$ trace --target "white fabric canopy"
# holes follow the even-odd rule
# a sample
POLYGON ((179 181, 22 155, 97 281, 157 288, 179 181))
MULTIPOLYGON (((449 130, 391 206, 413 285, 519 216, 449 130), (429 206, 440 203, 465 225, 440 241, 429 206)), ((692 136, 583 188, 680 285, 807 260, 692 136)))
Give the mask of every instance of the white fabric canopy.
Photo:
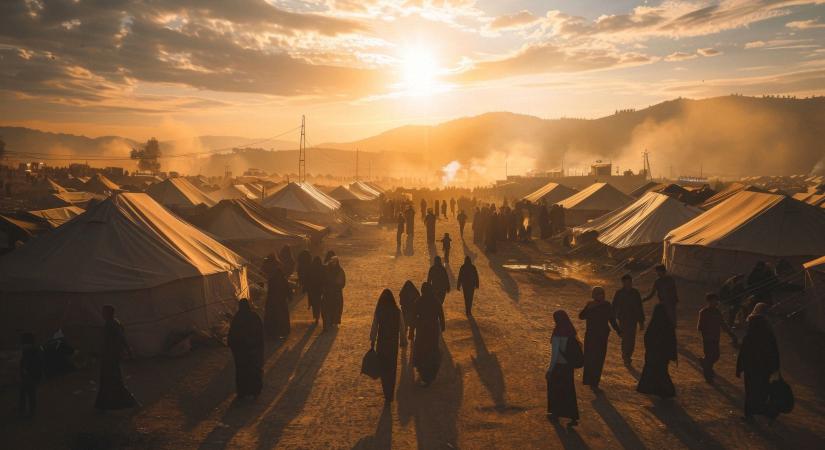
POLYGON ((117 191, 121 188, 117 184, 113 182, 104 175, 100 173, 97 173, 84 183, 83 191, 99 194, 109 194, 117 191))
POLYGON ((346 186, 341 185, 329 192, 329 196, 341 202, 348 201, 368 201, 373 199, 374 197, 369 196, 365 195, 355 192, 346 186))
POLYGON ((598 234, 597 240, 608 246, 620 249, 656 243, 661 243, 669 232, 703 213, 701 209, 687 205, 667 195, 653 192, 648 192, 635 202, 622 209, 614 211, 594 220, 586 225, 575 230, 580 233, 595 230, 598 234))
POLYGON ((309 183, 302 183, 290 182, 262 201, 262 205, 268 208, 279 208, 304 213, 332 213, 341 208, 340 202, 322 192, 309 183))
POLYGON ((610 211, 623 207, 633 201, 633 198, 623 193, 608 183, 594 183, 583 190, 557 203, 562 206, 567 210, 587 210, 610 211))
POLYGON ((367 200, 371 200, 376 199, 382 194, 382 190, 377 189, 372 185, 360 180, 354 182, 347 186, 347 189, 355 194, 355 195, 367 200))
POLYGON ((84 212, 84 209, 76 206, 69 206, 67 207, 62 207, 40 210, 28 211, 28 214, 41 218, 47 221, 52 228, 55 228, 61 225, 84 212))
POLYGON ((578 192, 577 190, 554 182, 550 182, 528 195, 524 197, 524 199, 538 205, 543 199, 548 205, 552 205, 568 198, 578 192))
POLYGON ((228 184, 228 185, 220 189, 209 194, 212 199, 217 202, 228 199, 245 199, 254 200, 259 198, 260 196, 251 190, 248 186, 241 184, 228 184))
POLYGON ((294 244, 303 244, 307 237, 292 232, 270 221, 262 209, 249 200, 240 199, 221 201, 200 217, 193 219, 198 227, 210 233, 222 241, 257 240, 272 240, 294 244))
POLYGON ((206 194, 184 178, 178 178, 170 178, 162 182, 151 185, 146 192, 159 203, 168 207, 174 207, 191 208, 202 204, 212 207, 216 202, 206 194))

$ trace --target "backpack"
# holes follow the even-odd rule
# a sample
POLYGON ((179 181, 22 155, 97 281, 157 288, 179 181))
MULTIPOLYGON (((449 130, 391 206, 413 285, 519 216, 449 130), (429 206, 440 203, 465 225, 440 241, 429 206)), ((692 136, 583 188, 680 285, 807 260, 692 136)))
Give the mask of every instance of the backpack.
POLYGON ((780 373, 779 377, 770 383, 769 392, 769 402, 778 412, 787 414, 793 410, 795 399, 791 387, 785 382, 780 373))
POLYGON ((575 368, 582 368, 584 364, 584 357, 581 343, 579 341, 576 337, 573 337, 568 339, 565 351, 561 352, 568 364, 575 368))

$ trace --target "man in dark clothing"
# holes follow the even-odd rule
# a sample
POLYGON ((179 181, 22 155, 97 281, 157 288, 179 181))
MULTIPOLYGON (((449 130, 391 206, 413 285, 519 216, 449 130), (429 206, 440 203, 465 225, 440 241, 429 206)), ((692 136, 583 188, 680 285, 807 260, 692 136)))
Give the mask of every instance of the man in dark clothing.
POLYGON ((446 220, 447 216, 447 202, 445 199, 441 204, 441 211, 442 215, 446 220))
POLYGON ((465 312, 467 316, 472 316, 472 308, 475 290, 479 288, 479 278, 478 273, 469 256, 466 256, 463 265, 461 266, 457 280, 457 290, 463 292, 465 307, 465 312))
POLYGON ((466 213, 462 210, 458 213, 457 219, 460 229, 460 236, 463 241, 464 235, 464 229, 466 224, 467 218, 467 217, 466 213))
POLYGON ((640 331, 644 330, 645 318, 641 295, 639 291, 633 287, 631 274, 625 274, 622 278, 622 288, 615 292, 612 304, 617 320, 619 327, 622 331, 621 336, 621 341, 622 355, 625 365, 630 365, 635 348, 637 328, 640 331))
POLYGON ((405 229, 406 223, 407 225, 406 219, 403 214, 399 213, 397 217, 397 232, 396 239, 397 247, 396 249, 397 253, 401 253, 401 247, 402 237, 405 229))
POLYGON ((751 291, 757 302, 767 303, 769 305, 773 305, 772 296, 772 292, 777 283, 777 279, 770 266, 763 261, 758 261, 747 278, 748 290, 751 291))
POLYGON ((455 216, 456 211, 456 202, 455 198, 451 198, 450 201, 450 212, 452 216, 455 216))
POLYGON ((411 204, 405 211, 406 229, 406 234, 410 240, 414 234, 414 224, 415 212, 411 204))
POLYGON ((744 284, 744 276, 741 274, 737 274, 725 281, 719 291, 719 298, 720 302, 727 310, 727 325, 732 328, 736 326, 736 317, 741 309, 746 296, 746 288, 744 284))
POLYGON ((34 416, 36 409, 36 395, 37 387, 43 375, 44 370, 43 357, 42 352, 40 347, 35 345, 34 335, 30 333, 24 333, 21 337, 20 383, 19 400, 19 413, 23 416, 34 416))
POLYGON ((744 373, 745 394, 744 419, 752 423, 756 414, 764 415, 770 419, 774 419, 779 414, 775 406, 770 403, 770 377, 780 369, 780 357, 776 339, 764 311, 768 309, 769 305, 762 303, 758 303, 747 320, 747 328, 739 352, 736 369, 737 379, 744 373))
POLYGON ((273 270, 272 276, 267 280, 267 292, 264 321, 267 337, 275 339, 285 339, 289 334, 291 330, 290 319, 289 302, 292 298, 292 294, 290 286, 281 268, 276 266, 273 270))
POLYGON ((324 290, 322 308, 323 327, 325 331, 340 325, 342 319, 343 307, 343 290, 346 285, 346 275, 337 256, 332 256, 329 261, 326 267, 324 283, 324 290))
POLYGON ((435 234, 436 216, 434 215, 432 210, 428 210, 427 215, 425 219, 426 230, 427 236, 427 241, 428 245, 435 245, 435 234))
POLYGON ((450 290, 450 284, 448 275, 440 257, 435 255, 433 264, 429 270, 427 280, 427 282, 431 285, 436 298, 442 306, 444 302, 446 295, 450 290))
POLYGON ((426 200, 422 198, 420 202, 420 212, 422 220, 422 221, 426 221, 427 204, 426 200))
POLYGON ((238 311, 232 320, 226 341, 232 352, 236 371, 236 390, 238 398, 249 396, 257 397, 262 389, 262 373, 264 358, 264 340, 263 325, 261 319, 251 308, 247 299, 243 299, 238 302, 238 311))
POLYGON ((655 281, 652 290, 643 300, 645 302, 652 298, 654 295, 658 295, 659 302, 664 305, 670 319, 676 329, 677 317, 676 308, 679 301, 675 279, 667 273, 666 266, 659 264, 655 269, 658 277, 655 281))
POLYGON ((704 355, 702 362, 704 377, 708 383, 713 383, 715 375, 713 368, 714 364, 719 360, 720 354, 720 347, 719 342, 722 328, 730 332, 724 320, 721 312, 718 308, 718 296, 714 293, 707 293, 706 298, 707 305, 700 310, 697 328, 702 336, 704 355))
POLYGON ((584 359, 583 384, 590 386, 594 389, 598 389, 606 355, 608 339, 610 332, 609 324, 621 337, 621 330, 616 322, 615 316, 612 305, 605 300, 605 292, 603 288, 597 286, 592 289, 592 299, 580 313, 579 318, 586 321, 586 328, 584 344, 584 359))
POLYGON ((434 202, 433 211, 436 218, 437 220, 440 213, 440 204, 439 200, 435 200, 434 202))
POLYGON ((495 253, 497 249, 498 230, 499 226, 498 227, 499 216, 495 211, 491 210, 489 214, 486 218, 486 228, 484 231, 484 238, 485 248, 487 253, 495 253))
POLYGON ((126 340, 123 326, 115 317, 115 308, 110 305, 103 305, 102 310, 102 315, 105 321, 102 348, 100 359, 100 377, 99 388, 95 404, 95 408, 99 410, 111 410, 124 409, 138 406, 138 403, 123 383, 123 377, 120 365, 121 360, 124 354, 131 355, 131 350, 126 340))

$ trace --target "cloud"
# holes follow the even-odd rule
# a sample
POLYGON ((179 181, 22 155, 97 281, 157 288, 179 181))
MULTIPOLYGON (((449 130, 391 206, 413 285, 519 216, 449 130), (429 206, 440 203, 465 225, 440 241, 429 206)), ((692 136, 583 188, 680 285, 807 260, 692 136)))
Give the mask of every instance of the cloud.
POLYGON ((664 58, 667 62, 682 61, 696 58, 698 55, 695 53, 678 52, 674 52, 664 58))
POLYGON ((722 54, 722 52, 716 49, 712 48, 701 48, 697 50, 697 53, 702 56, 709 57, 718 56, 722 54))
POLYGON ((531 25, 537 22, 539 18, 527 10, 523 10, 518 12, 496 17, 490 24, 490 28, 494 30, 511 29, 516 29, 531 25))
POLYGON ((825 23, 820 23, 818 17, 817 19, 813 19, 797 21, 788 22, 785 27, 802 30, 811 29, 818 29, 825 28, 825 23))
POLYGON ((761 40, 756 40, 758 41, 751 41, 746 43, 744 47, 746 49, 762 48, 766 46, 766 42, 761 40))

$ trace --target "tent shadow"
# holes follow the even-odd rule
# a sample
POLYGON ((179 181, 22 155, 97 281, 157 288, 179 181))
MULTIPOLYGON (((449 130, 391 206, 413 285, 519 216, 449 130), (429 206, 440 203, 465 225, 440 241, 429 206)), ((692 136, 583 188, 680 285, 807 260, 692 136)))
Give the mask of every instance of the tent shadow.
POLYGON ((509 274, 507 270, 503 268, 500 262, 504 260, 504 257, 499 253, 498 253, 488 255, 488 264, 493 273, 498 277, 500 286, 508 296, 512 300, 518 303, 520 298, 520 290, 518 285, 511 275, 509 274))

